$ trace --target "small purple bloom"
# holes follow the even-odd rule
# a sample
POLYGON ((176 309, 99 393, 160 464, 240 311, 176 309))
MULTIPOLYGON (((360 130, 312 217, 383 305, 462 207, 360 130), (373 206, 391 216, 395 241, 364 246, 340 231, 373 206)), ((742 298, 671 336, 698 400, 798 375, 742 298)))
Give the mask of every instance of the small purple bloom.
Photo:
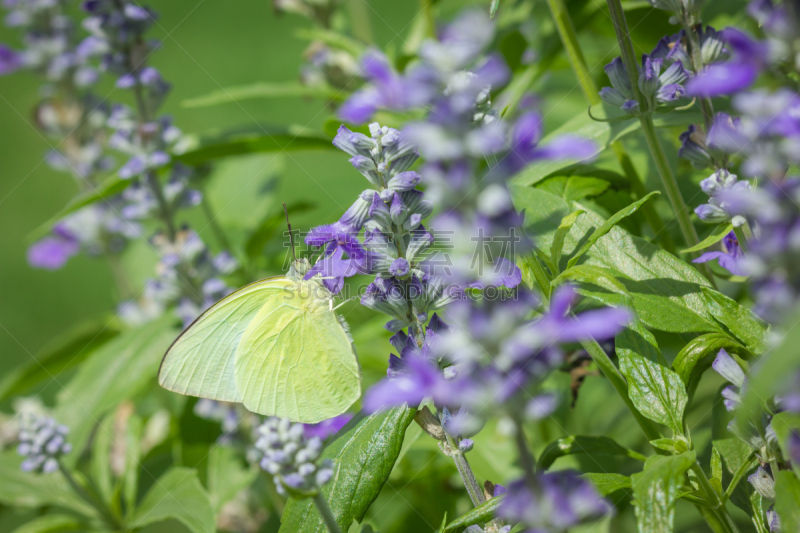
POLYGON ((742 267, 741 262, 744 256, 734 232, 730 232, 722 241, 724 251, 717 251, 707 252, 692 261, 694 263, 704 263, 712 260, 717 259, 719 265, 729 271, 732 275, 743 276, 748 275, 742 267))
POLYGON ((459 399, 466 391, 464 386, 456 386, 452 380, 446 380, 441 370, 434 364, 426 358, 417 356, 402 357, 399 373, 398 371, 393 378, 386 378, 371 388, 364 397, 363 408, 369 412, 377 411, 381 409, 405 404, 416 407, 426 398, 431 398, 438 405, 448 405, 457 404, 459 399))
POLYGON ((304 432, 306 440, 315 437, 324 440, 340 431, 352 418, 353 414, 343 414, 320 422, 315 424, 304 424, 304 432))
POLYGON ((713 64, 690 80, 686 86, 686 91, 689 96, 696 97, 714 97, 731 94, 745 90, 753 84, 768 58, 768 49, 765 44, 757 42, 742 32, 734 28, 727 28, 721 32, 734 56, 729 62, 713 64))
POLYGON ((17 52, 2 44, 0 44, 0 75, 8 74, 20 69, 23 63, 21 56, 17 52))
POLYGON ((725 379, 730 383, 739 388, 741 388, 745 383, 746 378, 744 373, 739 365, 724 349, 721 349, 712 364, 712 368, 725 379))
POLYGON ((27 257, 30 265, 34 267, 50 270, 57 270, 64 266, 68 259, 78 253, 80 249, 80 243, 72 237, 56 234, 46 237, 34 244, 29 248, 27 257))

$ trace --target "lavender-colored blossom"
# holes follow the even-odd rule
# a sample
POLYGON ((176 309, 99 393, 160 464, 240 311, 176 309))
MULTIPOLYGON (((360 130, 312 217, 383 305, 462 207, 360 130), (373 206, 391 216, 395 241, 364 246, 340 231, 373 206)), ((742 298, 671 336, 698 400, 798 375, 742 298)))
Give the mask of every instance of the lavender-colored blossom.
POLYGON ((4 45, 0 44, 0 75, 8 74, 17 70, 23 65, 19 53, 4 45))
POLYGON ((603 499, 589 482, 582 479, 576 472, 562 471, 537 476, 535 490, 528 486, 525 480, 517 480, 509 484, 503 501, 497 511, 497 516, 513 523, 522 523, 531 531, 564 532, 582 523, 600 518, 612 512, 611 506, 603 499))
POLYGON ((71 452, 72 448, 71 444, 66 441, 69 430, 66 426, 58 424, 54 419, 31 413, 23 414, 19 437, 18 454, 25 458, 19 467, 26 472, 41 472, 47 474, 58 470, 60 457, 71 452))
POLYGON ((33 267, 51 270, 57 270, 61 268, 65 265, 69 258, 77 254, 80 250, 80 243, 68 235, 61 235, 55 234, 44 238, 32 245, 28 251, 28 263, 33 267))
POLYGON ((714 97, 733 94, 746 89, 752 85, 768 59, 768 50, 765 45, 754 40, 744 33, 734 28, 728 28, 723 31, 723 36, 731 53, 732 58, 728 62, 713 64, 692 78, 686 85, 686 94, 693 97, 714 97))
POLYGON ((723 390, 724 403, 727 411, 734 411, 741 402, 740 393, 746 382, 746 378, 744 373, 736 361, 722 348, 711 365, 713 369, 731 384, 723 390))
POLYGON ((703 263, 717 259, 719 266, 727 270, 733 275, 742 276, 747 275, 741 264, 744 255, 739 244, 734 232, 731 232, 723 238, 722 243, 723 251, 716 251, 706 252, 692 261, 694 263, 703 263))
POLYGON ((304 424, 304 434, 306 439, 310 439, 316 437, 322 440, 324 440, 334 435, 346 425, 354 416, 350 414, 344 414, 313 424, 304 424))

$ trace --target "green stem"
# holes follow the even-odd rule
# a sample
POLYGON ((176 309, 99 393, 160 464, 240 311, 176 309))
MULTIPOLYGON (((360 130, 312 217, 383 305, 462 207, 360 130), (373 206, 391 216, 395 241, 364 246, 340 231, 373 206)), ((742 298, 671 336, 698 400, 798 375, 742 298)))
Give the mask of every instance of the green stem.
POLYGON ((656 440, 661 438, 661 434, 653 423, 638 411, 629 397, 627 381, 602 348, 594 339, 589 341, 582 341, 581 344, 604 375, 610 382, 638 422, 648 441, 656 440))
MULTIPOLYGON (((694 24, 690 21, 685 20, 683 24, 684 28, 689 44, 690 58, 694 72, 700 72, 704 67, 700 37, 694 24)), ((706 134, 708 133, 713 123, 714 111, 712 101, 708 98, 700 98, 700 105, 703 115, 706 134)))
POLYGON ((702 468, 697 462, 692 466, 692 470, 695 474, 708 502, 710 503, 717 517, 728 532, 733 533, 739 533, 739 529, 728 512, 723 501, 721 500, 719 495, 710 482, 702 468))
POLYGON ((312 498, 330 533, 341 533, 339 526, 322 493, 320 491, 312 498))
POLYGON ((483 491, 478 482, 465 455, 460 450, 454 438, 448 434, 445 429, 445 433, 447 445, 450 449, 450 454, 454 461, 472 502, 477 507, 486 501, 483 491))
POLYGON ((107 523, 112 530, 123 530, 123 525, 121 522, 113 513, 109 508, 96 498, 89 494, 87 490, 75 480, 70 471, 60 462, 58 462, 59 469, 68 482, 73 491, 82 499, 94 508, 107 523))
POLYGON ((536 465, 536 461, 528 447, 522 424, 520 420, 515 420, 515 442, 521 464, 523 468, 525 479, 529 489, 533 493, 538 492, 538 486, 535 473, 536 465))
POLYGON ((748 457, 746 461, 741 465, 733 477, 721 499, 722 499, 723 504, 729 500, 740 481, 753 466, 752 460, 755 456, 755 450, 748 457))
MULTIPOLYGON (((597 87, 588 68, 583 52, 577 37, 577 33, 567 8, 563 0, 547 0, 557 29, 571 65, 586 99, 592 106, 602 104, 597 87)), ((632 190, 639 200, 648 194, 621 141, 615 141, 611 146, 630 185, 632 190)), ((648 203, 642 206, 642 211, 648 223, 667 251, 676 255, 677 250, 668 232, 664 231, 664 223, 652 204, 648 203)))
POLYGON ((351 29, 354 37, 367 44, 374 44, 374 38, 367 0, 348 0, 347 6, 351 24, 351 29))

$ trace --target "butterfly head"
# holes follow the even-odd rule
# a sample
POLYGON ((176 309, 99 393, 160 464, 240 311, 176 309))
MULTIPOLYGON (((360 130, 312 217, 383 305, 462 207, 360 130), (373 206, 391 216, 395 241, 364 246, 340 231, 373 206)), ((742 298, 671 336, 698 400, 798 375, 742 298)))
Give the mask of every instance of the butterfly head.
POLYGON ((288 277, 298 279, 302 279, 308 272, 311 268, 311 265, 307 258, 299 258, 292 261, 288 273, 288 277))

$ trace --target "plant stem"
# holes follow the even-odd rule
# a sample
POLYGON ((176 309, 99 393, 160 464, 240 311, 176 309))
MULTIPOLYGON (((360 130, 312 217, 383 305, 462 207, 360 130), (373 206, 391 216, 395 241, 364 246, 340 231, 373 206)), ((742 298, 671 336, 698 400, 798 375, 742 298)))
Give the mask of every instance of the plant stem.
POLYGON ((426 25, 426 36, 432 38, 436 38, 436 26, 433 8, 434 2, 436 0, 420 0, 420 11, 425 19, 426 25))
POLYGON ((330 533, 341 533, 341 531, 336 520, 325 499, 321 492, 319 492, 312 498, 330 533))
POLYGON ((471 500, 476 507, 480 505, 486 501, 483 491, 478 482, 472 470, 466 457, 460 450, 454 438, 448 434, 445 429, 445 435, 447 440, 447 444, 450 449, 450 453, 456 465, 458 471, 463 481, 471 500))
MULTIPOLYGON (((648 104, 638 88, 638 67, 635 53, 622 6, 620 0, 607 0, 608 5, 620 48, 621 56, 633 90, 640 107, 640 121, 643 132, 663 185, 672 206, 687 245, 691 247, 699 243, 699 239, 691 220, 690 214, 682 197, 678 185, 656 131, 648 104)), ((705 275, 714 287, 715 282, 709 268, 706 264, 697 264, 698 270, 705 275)))
POLYGON ((98 511, 101 517, 105 520, 112 530, 122 530, 123 526, 120 520, 113 514, 109 508, 96 498, 89 494, 89 492, 75 480, 70 471, 59 461, 58 463, 59 469, 68 482, 73 491, 82 499, 98 511))
POLYGON ((374 44, 374 37, 368 7, 367 0, 348 0, 347 6, 351 24, 351 29, 354 37, 367 44, 374 44))
POLYGON ((719 495, 711 484, 701 466, 696 462, 692 468, 705 495, 720 521, 728 532, 733 533, 739 533, 738 527, 735 523, 725 507, 725 503, 721 500, 719 495))
POLYGON ((533 492, 538 490, 535 471, 536 465, 536 461, 528 447, 521 420, 515 419, 515 442, 521 464, 523 468, 525 479, 529 489, 533 492))
MULTIPOLYGON (((563 0, 547 0, 557 29, 571 65, 586 99, 591 106, 603 104, 590 72, 577 37, 577 33, 567 8, 563 0)), ((632 190, 638 199, 644 198, 647 192, 621 141, 614 141, 611 146, 630 185, 632 190)), ((648 223, 667 251, 676 255, 677 250, 668 232, 663 231, 664 224, 653 205, 648 203, 642 206, 642 211, 648 223)))
POLYGON ((747 472, 754 466, 752 461, 755 456, 755 450, 748 457, 747 459, 740 467, 734 475, 721 499, 723 504, 731 497, 738 484, 747 472))
MULTIPOLYGON (((702 50, 699 36, 695 27, 692 23, 692 21, 684 20, 683 26, 689 42, 690 56, 694 72, 699 72, 705 67, 702 56, 702 50)), ((703 115, 706 134, 708 133, 713 123, 714 111, 712 101, 708 98, 700 98, 700 105, 703 115)))
POLYGON ((652 422, 641 414, 633 404, 629 396, 627 382, 625 378, 599 344, 594 340, 582 341, 581 344, 591 357, 603 374, 610 382, 636 419, 649 442, 661 438, 661 434, 652 422))

